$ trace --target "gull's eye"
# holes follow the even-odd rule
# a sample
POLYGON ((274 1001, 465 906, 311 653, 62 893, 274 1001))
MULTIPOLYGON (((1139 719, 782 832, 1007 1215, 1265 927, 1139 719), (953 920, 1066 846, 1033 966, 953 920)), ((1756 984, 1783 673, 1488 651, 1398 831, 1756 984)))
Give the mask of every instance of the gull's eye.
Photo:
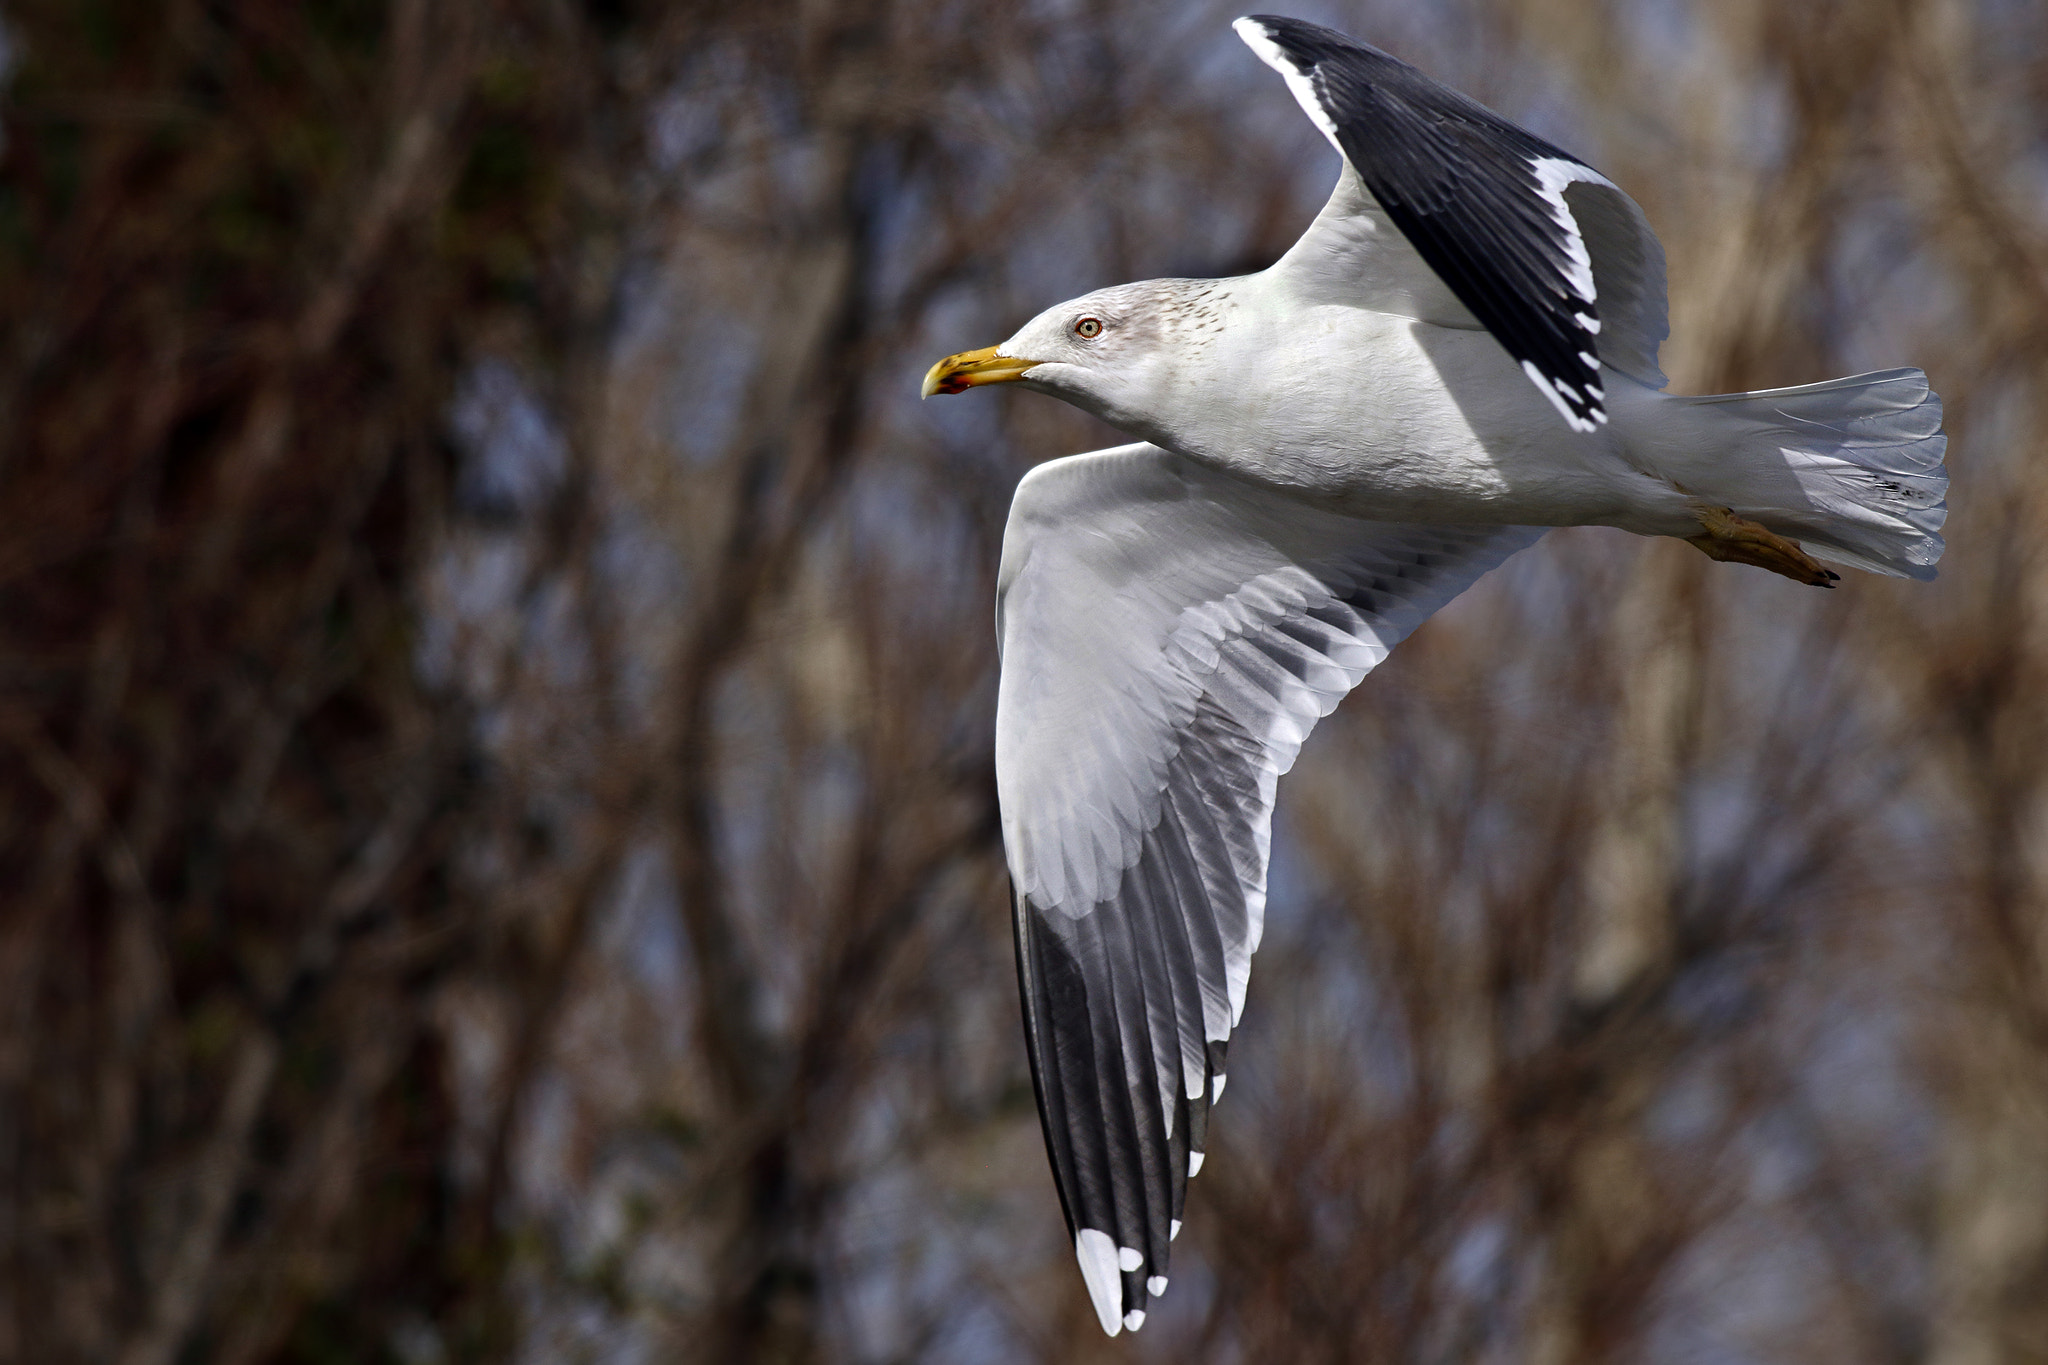
POLYGON ((1084 317, 1075 323, 1073 329, 1076 335, 1084 339, 1093 339, 1100 335, 1103 329, 1103 325, 1098 319, 1091 317, 1084 317))

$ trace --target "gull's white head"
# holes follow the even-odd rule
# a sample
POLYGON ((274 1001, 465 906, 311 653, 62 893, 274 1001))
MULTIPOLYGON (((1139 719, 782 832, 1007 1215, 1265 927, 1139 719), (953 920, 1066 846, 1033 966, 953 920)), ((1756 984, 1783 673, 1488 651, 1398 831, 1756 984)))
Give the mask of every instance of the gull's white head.
POLYGON ((978 385, 1012 382, 1059 397, 1122 428, 1144 434, 1167 407, 1176 359, 1203 342, 1217 323, 1212 299, 1220 280, 1159 279, 1101 289, 1044 311, 999 345, 949 356, 935 364, 924 378, 922 394, 957 393, 978 385))

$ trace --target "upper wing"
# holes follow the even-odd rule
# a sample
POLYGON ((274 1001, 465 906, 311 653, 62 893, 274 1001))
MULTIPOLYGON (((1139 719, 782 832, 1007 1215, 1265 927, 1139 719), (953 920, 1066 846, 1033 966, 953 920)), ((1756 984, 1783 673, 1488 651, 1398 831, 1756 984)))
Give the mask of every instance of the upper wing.
POLYGON ((1261 933, 1274 787, 1309 731, 1400 639, 1479 576, 1542 534, 1540 527, 1390 525, 1330 513, 1195 464, 1152 445, 1140 444, 1049 462, 1020 484, 1006 530, 997 609, 1002 655, 996 757, 1027 1037, 1051 1162, 1084 1276, 1106 1331, 1141 1325, 1149 1296, 1162 1292, 1188 1177, 1200 1166, 1209 1105, 1223 1089, 1225 1046, 1242 1008, 1251 957, 1261 933))
POLYGON ((1606 420, 1599 363, 1661 389, 1656 351, 1668 332, 1663 250, 1637 205, 1605 177, 1570 155, 1384 52, 1326 28, 1277 16, 1250 16, 1234 26, 1253 51, 1282 74, 1304 109, 1346 159, 1337 189, 1314 225, 1275 268, 1325 287, 1344 277, 1361 282, 1375 306, 1436 322, 1460 323, 1445 290, 1497 339, 1575 429, 1590 431, 1606 420), (1387 224, 1399 229, 1413 252, 1394 250, 1387 224))

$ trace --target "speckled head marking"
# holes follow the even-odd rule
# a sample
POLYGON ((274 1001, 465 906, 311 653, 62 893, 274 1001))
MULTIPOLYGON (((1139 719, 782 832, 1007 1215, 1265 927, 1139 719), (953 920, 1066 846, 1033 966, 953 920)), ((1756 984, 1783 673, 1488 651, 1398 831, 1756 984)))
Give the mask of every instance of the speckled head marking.
POLYGON ((1199 359, 1225 327, 1233 307, 1233 280, 1164 278, 1108 287, 1047 309, 997 346, 947 357, 927 372, 923 393, 956 393, 981 384, 1015 382, 1062 398, 1130 430, 1147 430, 1159 399, 1172 382, 1171 369, 1199 359))

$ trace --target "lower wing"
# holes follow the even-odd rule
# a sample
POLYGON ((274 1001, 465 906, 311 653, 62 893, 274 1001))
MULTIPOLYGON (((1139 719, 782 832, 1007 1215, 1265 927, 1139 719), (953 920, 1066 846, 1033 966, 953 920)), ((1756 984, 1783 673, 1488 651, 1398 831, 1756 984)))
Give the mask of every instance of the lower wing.
POLYGON ((1543 534, 1541 527, 1395 525, 1331 513, 1141 443, 1052 462, 1031 472, 1018 488, 1005 537, 997 614, 1002 653, 996 757, 1028 1044, 1050 1158, 1084 1277, 1106 1332, 1141 1326, 1149 1299, 1166 1288, 1169 1244, 1180 1228, 1186 1180, 1201 1166, 1209 1108, 1223 1088, 1226 1044, 1238 1019, 1262 923, 1274 790, 1311 728, 1411 630, 1483 574, 1543 534))

